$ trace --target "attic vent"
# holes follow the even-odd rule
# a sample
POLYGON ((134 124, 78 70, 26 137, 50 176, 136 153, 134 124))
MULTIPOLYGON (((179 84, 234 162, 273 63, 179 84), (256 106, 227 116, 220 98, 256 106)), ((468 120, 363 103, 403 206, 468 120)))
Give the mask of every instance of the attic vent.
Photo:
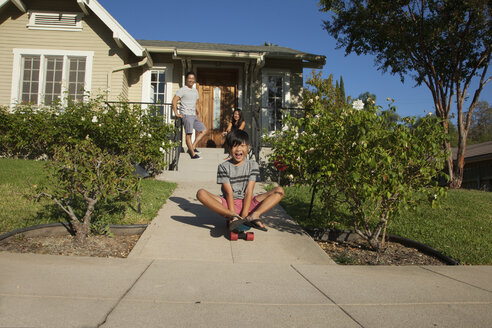
POLYGON ((57 30, 61 30, 78 31, 82 30, 82 14, 70 13, 58 13, 36 12, 29 12, 29 24, 26 26, 30 29, 57 30))

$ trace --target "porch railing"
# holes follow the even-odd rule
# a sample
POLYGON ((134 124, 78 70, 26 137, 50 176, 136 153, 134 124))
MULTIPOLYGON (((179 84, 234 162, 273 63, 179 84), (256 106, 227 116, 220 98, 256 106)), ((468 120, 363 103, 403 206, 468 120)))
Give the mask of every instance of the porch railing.
POLYGON ((129 102, 109 101, 105 101, 106 105, 112 108, 122 104, 127 104, 133 106, 140 106, 140 110, 144 113, 161 117, 164 123, 173 124, 175 128, 173 133, 169 135, 169 140, 173 141, 177 145, 170 149, 164 154, 164 158, 167 164, 167 170, 178 170, 179 159, 181 150, 182 138, 182 122, 174 116, 172 109, 172 104, 168 103, 139 102, 129 102))

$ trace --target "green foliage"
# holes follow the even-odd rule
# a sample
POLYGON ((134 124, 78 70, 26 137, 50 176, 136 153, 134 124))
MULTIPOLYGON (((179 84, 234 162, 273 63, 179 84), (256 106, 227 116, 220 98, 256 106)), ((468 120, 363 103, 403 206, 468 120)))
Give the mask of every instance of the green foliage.
POLYGON ((443 135, 442 125, 434 119, 424 117, 416 127, 414 118, 402 118, 402 124, 386 120, 384 115, 380 115, 380 109, 372 104, 366 104, 366 110, 357 110, 344 101, 340 101, 339 90, 333 86, 332 78, 323 81, 319 75, 314 75, 307 83, 313 88, 305 92, 304 105, 306 109, 305 117, 298 119, 289 116, 285 122, 286 128, 267 141, 272 145, 272 160, 280 161, 288 167, 285 173, 290 174, 294 182, 300 185, 305 184, 316 187, 323 203, 323 212, 334 221, 344 221, 349 220, 355 231, 368 241, 373 248, 377 249, 381 247, 379 236, 385 231, 388 220, 399 212, 400 208, 413 204, 415 193, 426 194, 429 201, 434 202, 439 196, 444 194, 444 190, 437 185, 437 179, 444 167, 444 161, 447 155, 442 151, 443 135), (350 217, 339 217, 337 213, 350 212, 350 217))
MULTIPOLYGON (((388 232, 417 241, 430 246, 457 260, 462 264, 473 264, 492 265, 492 259, 492 216, 492 193, 481 191, 458 189, 460 190, 449 190, 446 197, 439 199, 439 206, 432 206, 426 202, 419 206, 402 210, 398 215, 393 217, 388 225, 388 232)), ((311 189, 307 186, 284 187, 285 195, 280 204, 302 227, 310 227, 314 226, 322 228, 351 229, 350 225, 332 224, 329 217, 323 217, 321 199, 318 194, 314 203, 313 214, 310 220, 307 216, 310 200, 311 189), (320 224, 316 225, 315 219, 319 220, 320 224)))
MULTIPOLYGON (((48 173, 45 167, 45 162, 19 159, 8 159, 2 158, 0 162, 0 210, 0 234, 6 233, 13 230, 41 224, 60 222, 67 222, 67 214, 62 210, 50 199, 41 199, 35 203, 25 196, 31 193, 32 188, 38 191, 42 186, 47 185, 48 173)), ((114 206, 109 202, 102 201, 96 204, 91 227, 93 232, 100 233, 107 231, 106 224, 147 224, 152 220, 175 188, 176 184, 148 178, 141 181, 140 190, 140 197, 141 213, 138 213, 138 204, 136 199, 115 202, 114 206), (123 204, 125 206, 124 210, 120 209, 123 204)))
MULTIPOLYGON (((76 233, 76 237, 79 241, 84 240, 90 230, 91 220, 97 204, 103 207, 103 214, 108 212, 108 208, 104 208, 110 204, 111 208, 118 209, 117 202, 130 199, 138 192, 139 178, 133 174, 134 170, 129 159, 122 155, 112 155, 101 150, 90 140, 84 140, 72 146, 62 146, 56 148, 52 161, 48 161, 46 165, 49 171, 48 183, 37 188, 36 193, 40 196, 50 197, 69 217, 76 233)), ((106 224, 98 225, 99 229, 106 224)), ((98 217, 104 219, 104 214, 98 217)))
MULTIPOLYGON (((321 11, 331 12, 324 27, 337 41, 337 46, 345 48, 346 53, 367 54, 375 55, 375 64, 381 69, 400 76, 402 83, 407 76, 411 76, 418 85, 425 84, 431 92, 435 106, 435 112, 445 126, 444 133, 448 133, 447 126, 454 103, 459 123, 468 122, 471 114, 485 85, 491 80, 487 73, 492 49, 491 16, 491 2, 487 0, 450 0, 402 1, 320 0, 321 11), (464 102, 468 94, 472 94, 467 117, 463 117, 464 111, 464 102)), ((459 143, 457 167, 453 168, 451 157, 447 168, 450 187, 457 188, 461 186, 463 175, 463 159, 469 125, 458 124, 459 143)), ((448 150, 450 137, 443 145, 448 150)))
POLYGON ((468 137, 469 144, 473 144, 480 143, 488 141, 492 141, 492 107, 485 101, 479 101, 476 106, 471 117, 471 123, 469 132, 468 137))
POLYGON ((132 107, 127 103, 123 103, 119 106, 108 107, 101 97, 94 97, 85 102, 69 103, 66 107, 56 103, 49 107, 38 108, 27 105, 20 105, 14 108, 11 113, 6 107, 0 108, 0 155, 7 157, 14 157, 34 159, 42 157, 47 158, 52 158, 57 147, 65 145, 74 145, 89 137, 100 149, 110 154, 128 156, 130 161, 134 163, 139 163, 152 173, 160 172, 165 166, 164 153, 175 145, 170 138, 174 131, 174 126, 162 122, 162 118, 145 113, 138 106, 132 107))

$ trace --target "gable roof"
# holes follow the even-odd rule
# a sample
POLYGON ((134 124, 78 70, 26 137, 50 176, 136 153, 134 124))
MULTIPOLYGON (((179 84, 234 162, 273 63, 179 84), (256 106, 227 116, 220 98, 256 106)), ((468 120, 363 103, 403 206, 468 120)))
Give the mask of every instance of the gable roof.
MULTIPOLYGON (((112 17, 97 0, 75 0, 83 12, 88 16, 92 11, 113 33, 113 38, 120 48, 121 47, 126 46, 135 56, 140 57, 145 56, 144 50, 138 42, 112 17)), ((28 8, 23 0, 0 0, 0 9, 9 2, 12 2, 21 12, 26 12, 28 8)))
POLYGON ((182 53, 202 55, 211 55, 219 53, 239 54, 248 55, 252 57, 263 55, 268 58, 276 58, 297 59, 302 60, 305 67, 321 68, 326 62, 326 56, 312 54, 285 47, 277 46, 264 46, 244 45, 209 43, 195 42, 173 41, 145 40, 138 40, 138 42, 150 52, 173 52, 178 55, 182 53))

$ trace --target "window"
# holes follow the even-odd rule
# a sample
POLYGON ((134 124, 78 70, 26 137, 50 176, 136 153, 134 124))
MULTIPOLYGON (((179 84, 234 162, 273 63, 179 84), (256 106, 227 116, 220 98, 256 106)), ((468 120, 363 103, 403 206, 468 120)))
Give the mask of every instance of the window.
POLYGON ((155 115, 162 116, 164 121, 170 122, 172 109, 170 104, 172 100, 172 65, 165 65, 152 68, 144 73, 142 79, 142 95, 143 109, 150 108, 152 114, 155 115), (150 105, 149 103, 157 104, 155 105, 150 105))
POLYGON ((284 71, 270 70, 264 70, 263 75, 263 85, 262 108, 262 128, 267 130, 268 132, 282 129, 282 110, 289 106, 290 94, 290 74, 284 71))
MULTIPOLYGON (((166 89, 165 78, 165 70, 151 70, 151 102, 159 104, 165 104, 165 93, 166 89)), ((159 106, 154 106, 154 114, 157 115, 164 116, 165 114, 163 105, 159 106)))
POLYGON ((25 103, 44 104, 48 105, 55 101, 60 100, 65 101, 67 98, 71 100, 78 101, 83 100, 84 92, 90 90, 91 73, 93 52, 86 52, 47 50, 14 49, 14 62, 12 94, 12 103, 20 102, 25 103))
POLYGON ((64 13, 42 12, 37 12, 31 11, 28 13, 29 19, 27 26, 30 29, 56 30, 75 31, 82 31, 82 13, 64 13))

